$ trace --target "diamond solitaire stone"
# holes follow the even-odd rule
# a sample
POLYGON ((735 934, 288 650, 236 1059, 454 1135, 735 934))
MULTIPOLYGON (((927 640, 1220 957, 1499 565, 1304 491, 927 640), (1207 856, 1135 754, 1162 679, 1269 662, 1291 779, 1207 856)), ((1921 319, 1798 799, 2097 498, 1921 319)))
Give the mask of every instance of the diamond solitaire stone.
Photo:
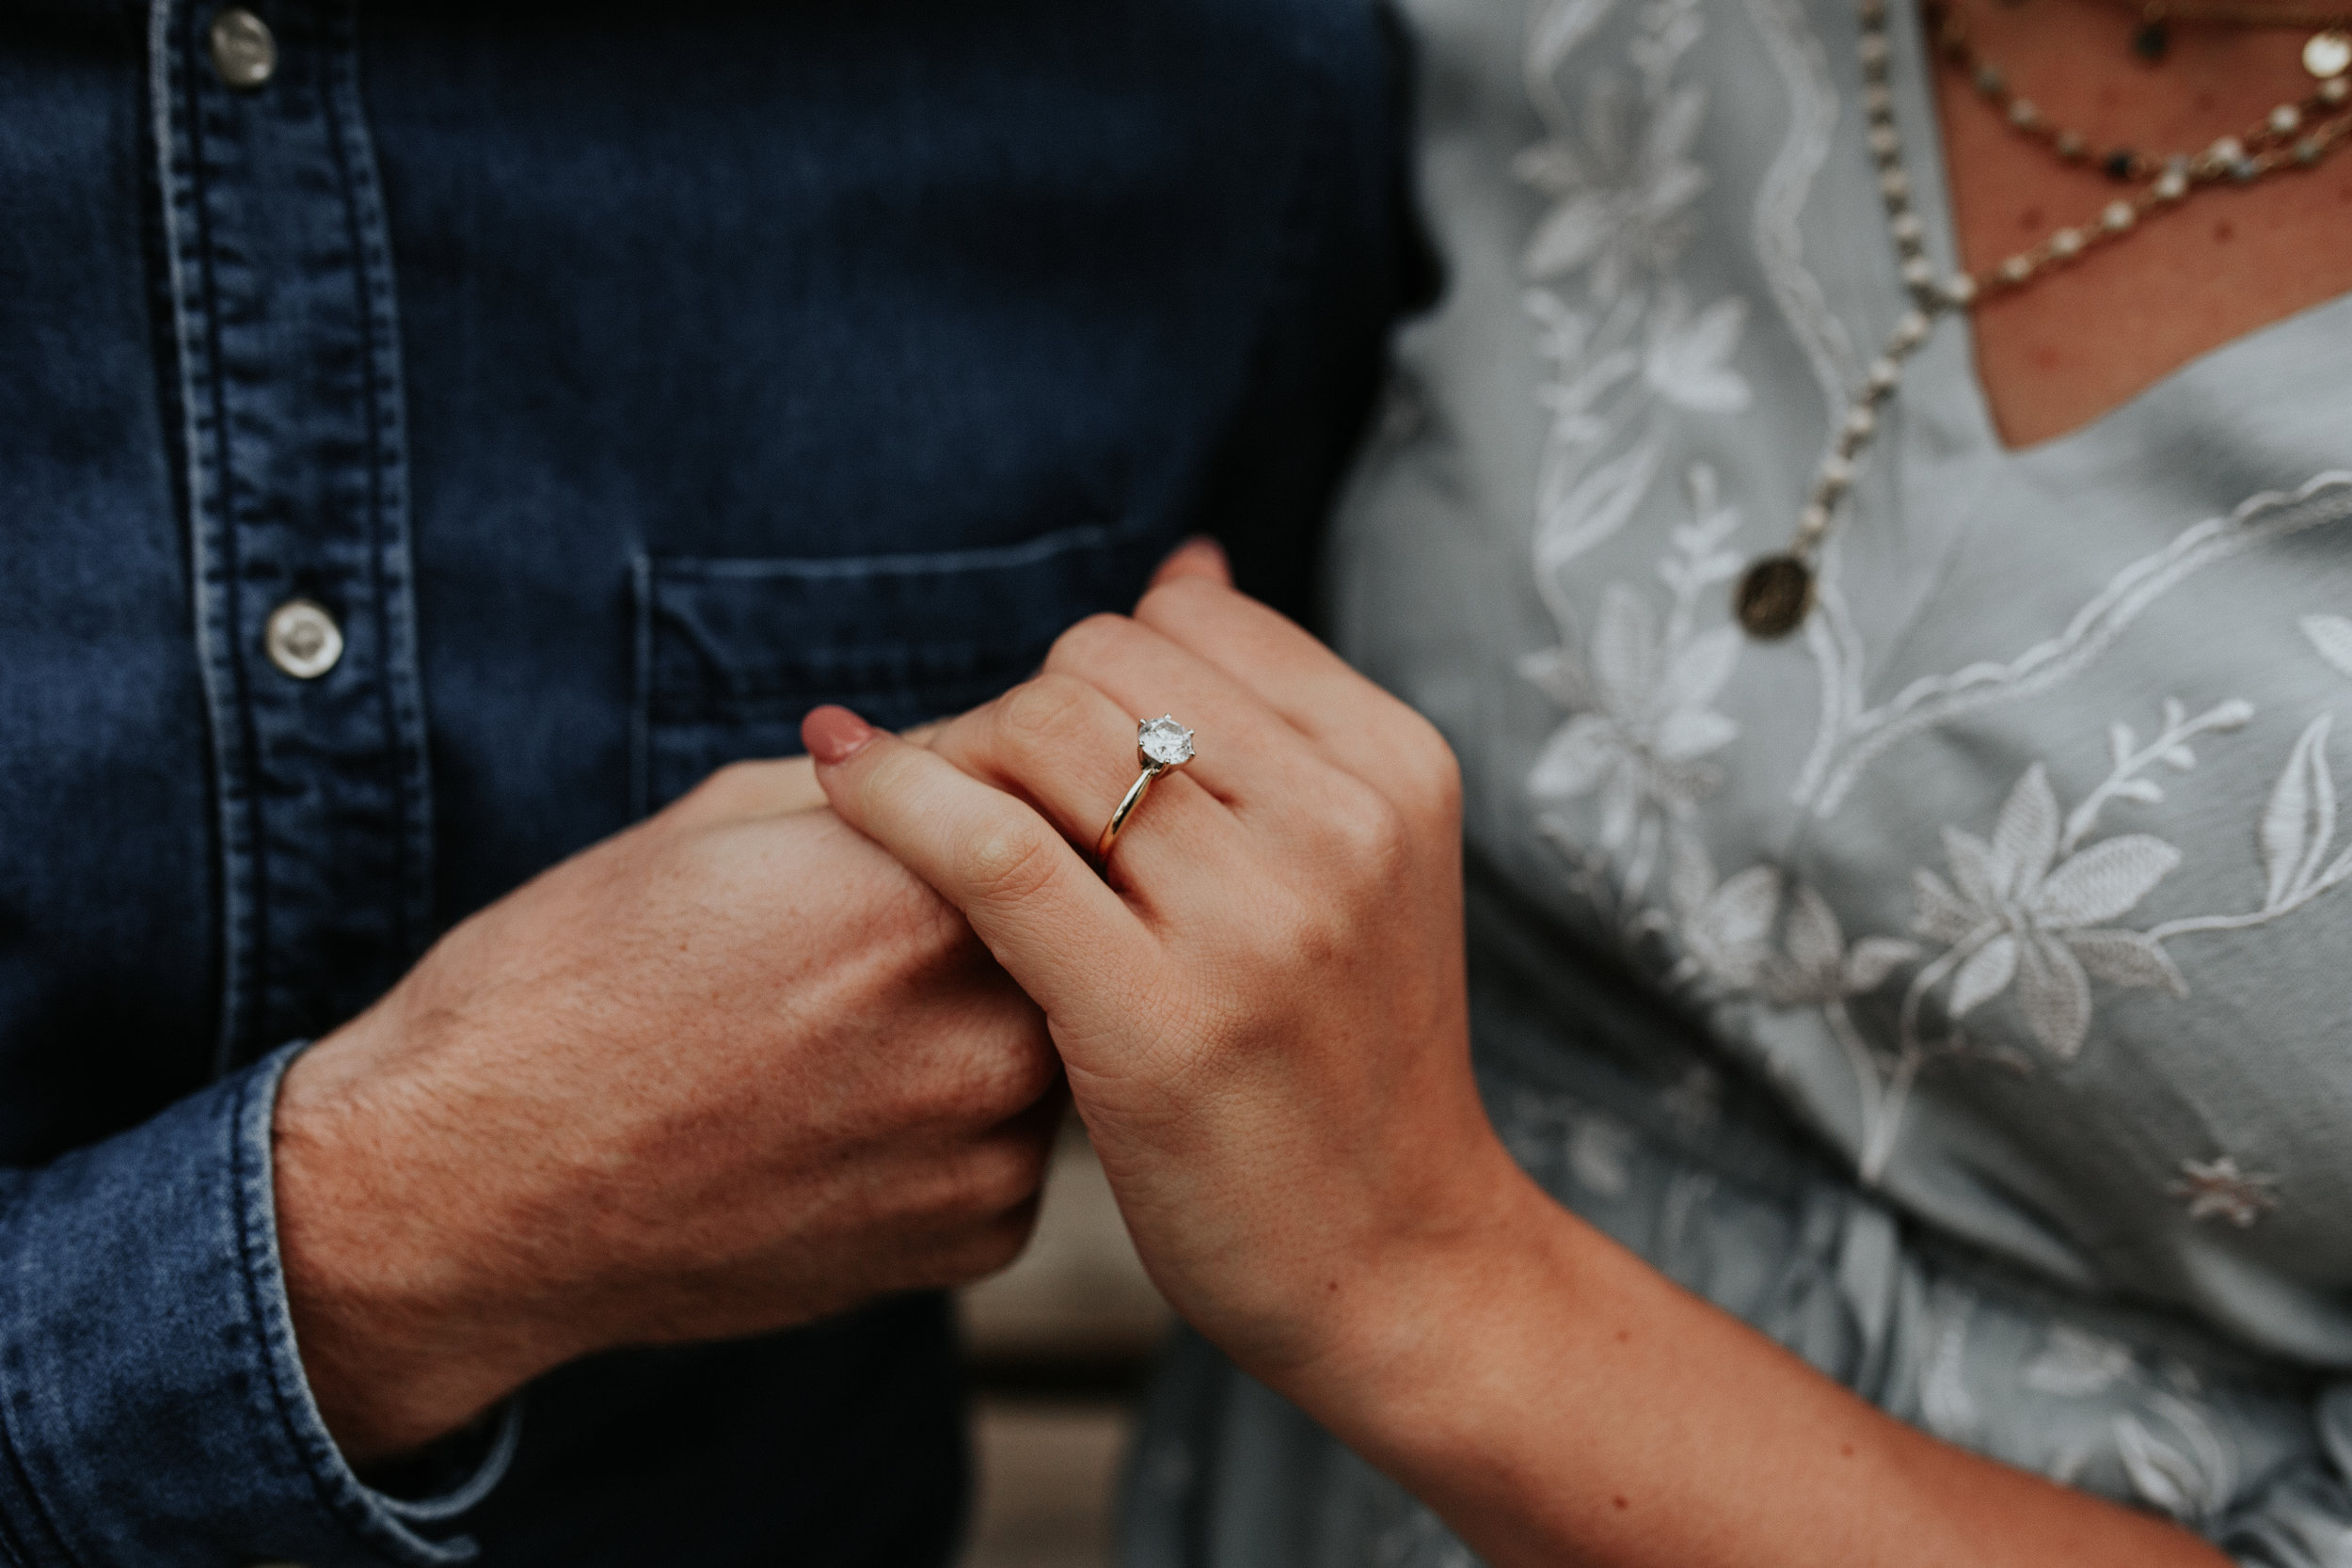
POLYGON ((1157 719, 1141 721, 1138 727, 1137 748, 1151 763, 1164 768, 1180 766, 1194 757, 1193 733, 1167 714, 1157 719))

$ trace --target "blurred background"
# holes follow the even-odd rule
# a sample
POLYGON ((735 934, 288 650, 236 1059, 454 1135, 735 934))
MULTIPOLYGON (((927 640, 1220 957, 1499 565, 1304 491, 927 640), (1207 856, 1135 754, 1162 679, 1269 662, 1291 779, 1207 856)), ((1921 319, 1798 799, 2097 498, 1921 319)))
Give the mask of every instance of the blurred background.
POLYGON ((1083 1128, 1073 1115, 1064 1124, 1033 1243, 1013 1268, 961 1293, 959 1303, 974 1364, 975 1430, 978 1487, 973 1534, 962 1568, 1110 1568, 1114 1493, 1144 1386, 1163 1337, 1175 1321, 1141 1269, 1083 1128))

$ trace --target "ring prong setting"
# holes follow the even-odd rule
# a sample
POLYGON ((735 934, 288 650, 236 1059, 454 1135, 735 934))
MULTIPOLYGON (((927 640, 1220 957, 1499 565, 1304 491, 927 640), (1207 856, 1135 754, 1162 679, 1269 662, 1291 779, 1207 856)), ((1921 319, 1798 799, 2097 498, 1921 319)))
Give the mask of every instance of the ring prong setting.
POLYGON ((1195 752, 1193 733, 1168 714, 1137 722, 1137 759, 1141 771, 1113 813, 1096 843, 1095 857, 1098 866, 1106 868, 1108 856, 1123 827, 1157 778, 1193 759, 1195 752))
POLYGON ((1139 759, 1144 766, 1162 769, 1181 766, 1194 757, 1193 733, 1168 714, 1158 718, 1138 721, 1137 740, 1139 759))

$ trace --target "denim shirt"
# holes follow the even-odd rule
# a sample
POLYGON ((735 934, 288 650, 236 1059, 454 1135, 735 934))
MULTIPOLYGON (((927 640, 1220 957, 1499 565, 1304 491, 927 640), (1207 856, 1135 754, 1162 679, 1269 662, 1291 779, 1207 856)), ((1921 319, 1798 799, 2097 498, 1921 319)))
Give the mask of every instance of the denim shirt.
POLYGON ((275 1084, 293 1052, 380 995, 451 923, 737 758, 794 752, 803 713, 835 699, 893 725, 956 709, 1018 680, 1073 619, 1129 603, 1158 556, 1188 531, 1216 530, 1262 592, 1294 594, 1414 266, 1397 196, 1390 46, 1365 0, 866 0, 855 6, 637 5, 255 0, 270 46, 179 0, 30 0, 0 30, 0 1556, 27 1568, 243 1563, 918 1563, 947 1553, 964 1482, 958 1396, 944 1308, 920 1297, 744 1345, 611 1354, 545 1379, 445 1484, 395 1494, 355 1476, 321 1423, 302 1375, 276 1252, 269 1136, 275 1084))

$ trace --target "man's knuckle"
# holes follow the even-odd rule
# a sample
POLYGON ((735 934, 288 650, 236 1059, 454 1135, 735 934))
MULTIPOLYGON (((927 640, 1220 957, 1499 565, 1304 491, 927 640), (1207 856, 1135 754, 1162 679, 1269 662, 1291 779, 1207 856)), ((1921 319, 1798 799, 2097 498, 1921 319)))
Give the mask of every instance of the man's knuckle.
POLYGON ((993 1034, 972 1053, 947 1097, 954 1120, 972 1126, 994 1125, 1017 1115, 1037 1102, 1053 1085, 1057 1062, 1049 1046, 1041 1048, 1028 1037, 1043 1031, 1025 1029, 1020 1039, 1008 1041, 993 1034))
POLYGON ((1007 1142, 993 1172, 996 1213, 1012 1212, 1037 1199, 1042 1191, 1050 1164, 1050 1141, 1045 1135, 1033 1138, 1017 1139, 1007 1142))
POLYGON ((1043 1165, 1025 1146, 1001 1141, 982 1145, 960 1161, 952 1183, 950 1212, 969 1221, 988 1222, 1021 1207, 1038 1195, 1043 1177, 1043 1165))
POLYGON ((956 1283, 969 1282, 997 1274, 1018 1259, 1028 1244, 1037 1220, 1033 1204, 1000 1217, 970 1233, 959 1249, 953 1269, 956 1283))
POLYGON ((1053 1050, 1041 1021, 1025 1021, 1018 1038, 1010 1049, 994 1055, 993 1071, 988 1080, 986 1110, 999 1120, 1025 1110, 1046 1094, 1059 1075, 1059 1059, 1053 1050))

